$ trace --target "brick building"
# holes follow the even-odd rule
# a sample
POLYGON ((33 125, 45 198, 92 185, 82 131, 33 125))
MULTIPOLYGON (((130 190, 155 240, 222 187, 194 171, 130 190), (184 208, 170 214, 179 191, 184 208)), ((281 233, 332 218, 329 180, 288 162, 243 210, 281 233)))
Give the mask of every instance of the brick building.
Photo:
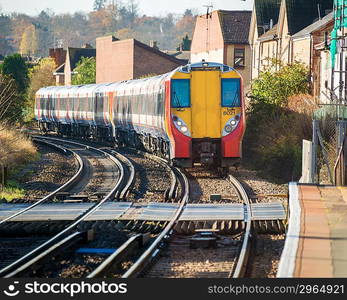
POLYGON ((251 57, 251 51, 248 38, 252 11, 231 11, 219 10, 197 17, 191 48, 191 62, 194 63, 203 60, 227 64, 239 71, 243 78, 247 91, 250 81, 251 57))
POLYGON ((64 69, 66 57, 66 53, 67 51, 62 48, 52 48, 50 49, 49 50, 49 57, 54 59, 55 63, 57 67, 54 73, 54 74, 56 81, 56 85, 64 85, 65 83, 64 69))
POLYGON ((49 50, 49 57, 54 59, 55 62, 58 67, 65 63, 66 57, 66 50, 65 50, 62 48, 52 48, 50 49, 49 50))
POLYGON ((96 82, 101 83, 118 81, 134 79, 151 74, 152 75, 157 75, 169 72, 182 65, 185 65, 188 61, 175 58, 155 48, 142 43, 134 39, 119 40, 112 36, 108 36, 98 38, 96 39, 96 82))

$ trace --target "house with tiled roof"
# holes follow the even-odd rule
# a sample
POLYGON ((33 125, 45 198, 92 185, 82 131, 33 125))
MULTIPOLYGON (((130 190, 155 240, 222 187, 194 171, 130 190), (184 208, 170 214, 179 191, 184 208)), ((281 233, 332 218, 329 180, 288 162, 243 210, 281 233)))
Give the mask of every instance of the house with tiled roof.
POLYGON ((304 63, 308 66, 310 71, 311 87, 312 93, 317 102, 328 102, 330 97, 330 93, 328 89, 331 85, 331 62, 329 45, 330 41, 330 34, 334 26, 334 19, 332 11, 331 13, 311 24, 292 36, 291 45, 292 61, 300 61, 304 63))
POLYGON ((252 59, 251 78, 253 79, 258 77, 259 73, 268 62, 265 58, 270 57, 276 58, 276 54, 278 50, 278 43, 276 37, 275 39, 278 29, 278 19, 282 0, 254 0, 254 5, 251 20, 249 35, 249 42, 252 53, 252 59))
POLYGON ((234 11, 219 10, 199 16, 196 22, 191 47, 191 62, 194 63, 204 60, 227 64, 240 72, 244 80, 246 91, 250 81, 251 57, 251 52, 248 38, 252 12, 250 11, 234 11))
POLYGON ((269 65, 271 60, 275 60, 280 61, 285 64, 291 63, 296 60, 301 60, 307 62, 307 54, 311 53, 310 47, 299 50, 306 57, 301 57, 299 52, 293 48, 293 37, 299 32, 329 14, 333 7, 333 0, 254 0, 254 5, 249 40, 253 52, 252 67, 252 79, 256 78, 262 70, 263 70, 269 65))

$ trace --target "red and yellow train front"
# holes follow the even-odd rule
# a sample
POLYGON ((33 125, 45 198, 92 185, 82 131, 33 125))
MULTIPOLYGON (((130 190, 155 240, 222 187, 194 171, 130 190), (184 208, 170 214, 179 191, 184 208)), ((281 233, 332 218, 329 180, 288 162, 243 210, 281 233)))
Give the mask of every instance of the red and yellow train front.
POLYGON ((234 165, 242 155, 242 140, 245 129, 244 103, 242 95, 242 80, 239 74, 231 68, 221 64, 203 62, 180 68, 166 83, 166 99, 170 99, 166 102, 166 121, 171 147, 171 158, 177 166, 190 167, 196 163, 226 167, 234 165))

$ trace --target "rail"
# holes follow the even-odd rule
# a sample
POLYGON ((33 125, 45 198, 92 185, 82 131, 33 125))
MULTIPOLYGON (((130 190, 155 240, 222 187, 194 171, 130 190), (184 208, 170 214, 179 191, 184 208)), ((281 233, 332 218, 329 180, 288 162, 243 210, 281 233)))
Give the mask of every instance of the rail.
POLYGON ((231 272, 230 271, 229 277, 236 278, 240 278, 244 276, 246 271, 251 245, 250 241, 251 239, 251 207, 249 197, 247 193, 241 183, 233 176, 229 175, 229 180, 237 191, 241 200, 243 200, 245 207, 245 225, 246 223, 241 249, 235 266, 231 272))
POLYGON ((102 154, 107 157, 115 163, 120 171, 120 175, 114 187, 100 202, 96 204, 89 210, 77 218, 75 221, 62 231, 39 246, 19 259, 8 266, 0 270, 0 277, 4 277, 7 278, 17 276, 15 275, 19 273, 18 269, 24 264, 31 260, 36 256, 39 255, 48 248, 57 242, 66 235, 79 224, 98 209, 100 206, 112 198, 121 187, 124 175, 124 169, 122 163, 112 155, 102 150, 83 144, 50 137, 39 137, 39 138, 52 141, 63 143, 67 143, 93 150, 102 154))
POLYGON ((78 171, 63 185, 38 201, 26 208, 0 221, 0 225, 11 220, 16 217, 26 212, 43 203, 52 198, 58 193, 66 190, 74 184, 79 180, 83 172, 85 167, 82 159, 77 153, 72 150, 56 145, 52 143, 35 138, 34 141, 44 144, 57 149, 60 151, 65 152, 63 153, 69 152, 75 157, 78 162, 79 166, 78 171))
POLYGON ((182 198, 180 202, 180 205, 173 217, 164 229, 153 242, 150 246, 139 258, 131 267, 125 274, 123 274, 122 278, 131 278, 135 277, 155 258, 159 251, 158 249, 162 241, 170 236, 173 228, 189 199, 189 184, 187 178, 180 169, 174 168, 174 172, 181 178, 181 182, 183 190, 182 191, 182 198))

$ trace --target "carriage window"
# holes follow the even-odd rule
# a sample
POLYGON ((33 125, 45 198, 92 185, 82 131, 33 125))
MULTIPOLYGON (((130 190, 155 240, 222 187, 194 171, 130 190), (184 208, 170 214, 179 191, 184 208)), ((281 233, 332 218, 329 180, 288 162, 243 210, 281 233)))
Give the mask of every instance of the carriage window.
POLYGON ((240 79, 234 78, 222 79, 222 106, 225 107, 239 107, 241 106, 240 101, 240 79))
POLYGON ((190 107, 190 80, 188 79, 174 79, 172 80, 171 89, 171 104, 172 108, 181 108, 190 107))

